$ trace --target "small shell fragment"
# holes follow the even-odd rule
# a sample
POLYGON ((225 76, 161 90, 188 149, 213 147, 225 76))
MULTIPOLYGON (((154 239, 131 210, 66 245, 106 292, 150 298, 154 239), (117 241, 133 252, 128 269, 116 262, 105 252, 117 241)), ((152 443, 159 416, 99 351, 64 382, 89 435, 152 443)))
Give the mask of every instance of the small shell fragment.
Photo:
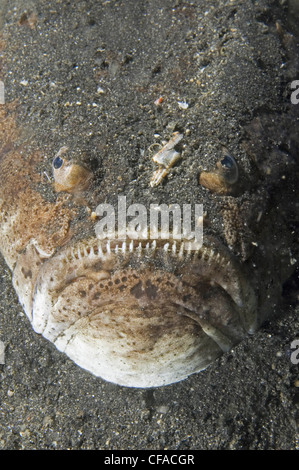
POLYGON ((153 156, 153 161, 159 165, 159 167, 154 173, 152 178, 150 182, 150 186, 154 187, 160 184, 160 183, 168 173, 170 169, 174 164, 180 157, 180 153, 173 149, 182 139, 183 135, 178 132, 174 132, 172 137, 162 148, 162 149, 153 156))
POLYGON ((159 105, 160 107, 163 101, 163 97, 161 95, 159 98, 155 100, 154 104, 158 107, 159 105))
POLYGON ((178 104, 179 108, 184 110, 188 109, 189 105, 187 102, 182 101, 178 101, 178 104))

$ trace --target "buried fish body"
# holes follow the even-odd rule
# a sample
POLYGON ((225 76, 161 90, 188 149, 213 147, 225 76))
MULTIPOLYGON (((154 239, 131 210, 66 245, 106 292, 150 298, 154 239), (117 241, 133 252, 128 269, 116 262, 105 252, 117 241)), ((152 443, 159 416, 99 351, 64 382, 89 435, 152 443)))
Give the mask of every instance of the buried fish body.
MULTIPOLYGON (((274 27, 265 40, 271 53, 262 73, 258 67, 263 59, 247 61, 247 54, 254 54, 250 40, 264 42, 264 35, 253 28, 234 56, 238 42, 244 39, 240 23, 227 38, 226 62, 211 49, 206 51, 206 65, 190 60, 196 49, 195 36, 178 51, 179 60, 189 57, 188 82, 184 81, 186 96, 198 96, 198 73, 206 88, 206 101, 200 96, 195 106, 186 108, 180 124, 169 131, 159 117, 163 112, 164 100, 153 125, 147 118, 155 87, 145 90, 140 84, 144 78, 135 74, 146 55, 153 62, 151 49, 139 50, 138 41, 132 45, 134 61, 117 56, 116 51, 123 47, 126 38, 111 39, 110 50, 88 50, 83 62, 74 67, 71 52, 62 61, 52 42, 56 24, 46 9, 43 20, 37 17, 38 28, 17 25, 12 20, 5 37, 6 44, 3 77, 8 101, 0 107, 1 129, 0 172, 0 249, 12 273, 12 281, 20 301, 35 331, 41 334, 80 366, 108 381, 131 387, 155 387, 177 382, 202 369, 258 328, 264 319, 275 312, 282 284, 291 275, 295 265, 294 223, 287 223, 294 206, 289 201, 296 186, 295 157, 298 133, 288 133, 288 124, 293 121, 294 107, 286 108, 282 119, 279 109, 283 102, 277 91, 284 78, 281 61, 285 54, 274 27), (203 245, 193 250, 188 249, 188 240, 132 238, 102 240, 96 237, 97 206, 102 203, 115 203, 119 193, 145 204, 164 200, 167 204, 201 202, 205 209, 203 245), (18 90, 23 64, 25 71, 39 63, 40 71, 46 71, 43 57, 53 53, 58 69, 77 84, 62 108, 62 116, 47 116, 53 109, 49 97, 44 117, 35 93, 51 80, 50 91, 59 103, 65 93, 57 77, 52 76, 28 86, 23 96, 18 90), (78 90, 96 89, 98 77, 102 79, 101 95, 110 88, 115 93, 98 105, 87 107, 87 120, 81 101, 76 101, 75 111, 68 111, 78 90), (147 123, 145 134, 154 135, 156 126, 164 132, 168 142, 153 156, 153 162, 159 164, 159 178, 147 152, 141 151, 133 158, 132 138, 138 148, 150 148, 151 141, 140 132, 142 117, 147 123), (247 92, 248 108, 244 109, 244 103, 223 104, 223 123, 217 135, 219 103, 212 96, 230 95, 232 87, 241 102, 247 92), (230 137, 236 112, 244 120, 243 136, 230 137), (17 44, 25 39, 29 45, 25 61, 20 54, 18 65, 13 59, 17 44), (259 83, 251 88, 243 87, 240 74, 254 74, 259 83), (204 75, 208 56, 219 75, 218 82, 204 75), (136 117, 130 117, 133 86, 143 104, 136 106, 136 117), (90 69, 94 77, 89 83, 81 69, 96 60, 90 69), (124 115, 119 114, 119 97, 128 105, 124 115), (197 125, 200 114, 207 116, 207 124, 197 125), (265 103, 272 112, 256 113, 265 103), (24 124, 29 104, 33 110, 24 124), (115 121, 119 119, 119 135, 115 131, 115 121), (93 142, 83 146, 82 137, 93 142), (10 80, 9 70, 13 70, 14 81, 10 80), (36 42, 45 53, 40 55, 36 42), (210 138, 211 128, 217 137, 210 138), (100 117, 94 110, 101 108, 100 117)), ((174 68, 165 68, 157 85, 167 93, 170 78, 176 75, 174 68)), ((110 6, 97 5, 93 15, 111 20, 110 6)), ((66 23, 60 31, 60 42, 69 41, 70 20, 66 16, 66 23)), ((185 16, 176 33, 181 40, 190 26, 185 16)), ((173 15, 165 9, 164 27, 172 32, 173 15)), ((78 43, 77 59, 80 63, 80 50, 89 34, 87 27, 78 43)), ((174 104, 169 104, 163 120, 175 114, 174 104)), ((152 25, 154 51, 159 40, 152 25)), ((217 6, 229 18, 229 6, 217 6)), ((214 15, 212 11, 204 19, 213 22, 214 15)), ((196 17, 198 23, 203 11, 198 7, 196 17)), ((183 77, 179 76, 175 85, 178 89, 183 77)))

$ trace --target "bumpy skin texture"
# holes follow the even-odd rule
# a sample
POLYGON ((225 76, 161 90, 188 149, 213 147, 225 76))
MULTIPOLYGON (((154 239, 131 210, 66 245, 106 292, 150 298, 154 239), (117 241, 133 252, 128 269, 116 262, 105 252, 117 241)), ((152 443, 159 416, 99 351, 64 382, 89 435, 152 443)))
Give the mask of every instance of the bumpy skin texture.
POLYGON ((249 8, 246 23, 243 12, 229 3, 213 2, 206 11, 205 1, 181 7, 170 1, 164 3, 161 11, 153 1, 148 3, 153 20, 150 26, 143 24, 144 7, 138 4, 135 18, 125 18, 126 5, 117 5, 120 24, 110 18, 110 4, 90 4, 88 12, 82 14, 84 36, 76 38, 76 47, 72 47, 72 16, 67 6, 57 4, 54 10, 46 6, 42 11, 27 12, 27 20, 6 10, 8 25, 4 30, 5 49, 2 72, 6 91, 6 104, 1 107, 0 199, 1 203, 0 248, 12 272, 13 283, 22 305, 35 330, 50 340, 82 367, 112 382, 135 387, 151 387, 172 383, 200 370, 255 329, 269 314, 273 314, 281 286, 293 269, 294 250, 291 227, 287 222, 293 207, 285 208, 296 186, 296 163, 297 135, 285 131, 296 113, 280 90, 288 76, 281 65, 294 46, 291 36, 279 37, 274 19, 267 16, 267 3, 249 8), (116 204, 118 194, 127 195, 128 203, 203 203, 206 212, 203 248, 190 254, 183 244, 165 240, 153 244, 151 240, 101 242, 95 238, 95 220, 92 213, 101 202, 116 204), (154 169, 149 149, 157 132, 166 140, 177 130, 184 134, 181 161, 157 188, 148 185, 154 169), (212 175, 225 146, 237 161, 240 176, 229 191, 212 191, 199 183, 198 174, 206 170, 212 175), (134 32, 126 51, 120 50, 115 35, 110 36, 110 27, 119 28, 121 24, 134 32), (186 38, 175 53, 163 50, 163 34, 186 38), (67 147, 65 167, 52 169, 52 160, 62 147, 67 147), (206 43, 201 42, 201 24, 208 15, 211 26, 206 43), (223 32, 212 30, 214 14, 223 17, 223 32), (165 106, 157 110, 154 102, 157 94, 166 95, 165 106), (182 112, 176 105, 182 94, 191 107, 182 112), (118 120, 119 105, 127 107, 127 112, 118 120), (56 26, 62 17, 64 24, 57 39, 56 26), (72 170, 71 185, 62 170, 72 170), (230 102, 231 92, 238 96, 233 106, 230 102), (244 67, 249 81, 244 84, 244 67))

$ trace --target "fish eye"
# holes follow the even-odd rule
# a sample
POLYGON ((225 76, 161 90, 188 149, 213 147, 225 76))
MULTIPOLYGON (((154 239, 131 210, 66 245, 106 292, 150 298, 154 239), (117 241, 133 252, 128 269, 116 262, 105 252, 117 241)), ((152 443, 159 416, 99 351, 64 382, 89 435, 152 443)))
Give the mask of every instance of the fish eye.
POLYGON ((231 184, 235 183, 238 179, 239 174, 238 167, 238 166, 234 158, 230 155, 225 155, 219 162, 218 167, 221 171, 221 173, 227 183, 231 184))
POLYGON ((56 156, 53 161, 53 167, 54 169, 58 169, 62 167, 64 161, 61 157, 57 156, 56 156))
POLYGON ((222 166, 224 166, 228 169, 230 169, 234 166, 234 162, 232 157, 228 155, 226 155, 221 161, 222 166))

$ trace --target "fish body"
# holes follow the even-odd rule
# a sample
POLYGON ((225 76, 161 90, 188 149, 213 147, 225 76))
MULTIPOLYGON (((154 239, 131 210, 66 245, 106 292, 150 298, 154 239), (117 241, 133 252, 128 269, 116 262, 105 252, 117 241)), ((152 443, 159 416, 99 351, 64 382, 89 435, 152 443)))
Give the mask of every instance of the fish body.
POLYGON ((89 3, 89 8, 82 16, 81 35, 77 33, 67 6, 57 4, 54 10, 47 6, 19 17, 9 9, 4 14, 2 77, 7 99, 0 109, 1 127, 0 172, 0 249, 12 273, 12 281, 20 302, 35 331, 45 337, 80 366, 103 379, 129 387, 156 387, 179 381, 202 369, 254 331, 276 311, 282 285, 295 269, 296 245, 290 214, 294 214, 297 171, 297 132, 289 132, 288 123, 294 122, 295 110, 279 92, 286 77, 282 65, 286 52, 293 55, 292 35, 283 35, 288 46, 283 46, 272 19, 265 35, 256 19, 258 7, 247 8, 243 1, 238 8, 216 2, 206 11, 201 4, 183 9, 150 2, 144 10, 138 4, 136 15, 125 15, 128 5, 116 6, 89 3), (204 215, 192 224, 203 223, 203 243, 191 249, 189 237, 156 231, 156 238, 146 231, 139 237, 135 215, 152 204, 181 208, 188 203, 192 208, 197 202, 203 205, 204 215), (128 198, 130 231, 99 238, 96 228, 100 221, 99 208, 116 208, 120 194, 128 198), (223 15, 224 40, 212 28, 215 11, 223 15), (177 56, 172 57, 165 34, 177 40, 177 56), (162 166, 163 177, 151 184, 157 163, 162 166), (160 149, 151 160, 152 138, 159 139, 160 149), (242 83, 243 76, 256 78, 252 85, 242 83), (156 109, 157 94, 167 96, 156 109), (183 99, 192 106, 175 107, 183 99), (210 26, 203 34, 200 22, 210 26), (179 122, 173 126, 172 121, 178 114, 179 122), (151 36, 152 48, 145 44, 151 36), (156 20, 149 23, 143 21, 149 17, 156 20))

